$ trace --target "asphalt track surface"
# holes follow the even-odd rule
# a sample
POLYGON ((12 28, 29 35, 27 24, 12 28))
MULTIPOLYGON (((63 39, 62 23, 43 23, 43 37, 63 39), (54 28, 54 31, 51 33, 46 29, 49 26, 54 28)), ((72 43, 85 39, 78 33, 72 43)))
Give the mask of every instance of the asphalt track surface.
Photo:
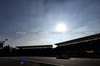
POLYGON ((0 66, 39 66, 39 64, 35 62, 29 62, 22 60, 18 60, 11 58, 12 59, 4 60, 0 60, 0 66), (24 62, 23 64, 21 63, 24 62))
POLYGON ((52 64, 60 66, 100 66, 100 59, 99 58, 95 59, 97 58, 72 58, 68 60, 62 59, 57 59, 54 57, 26 57, 24 58, 16 58, 14 59, 20 60, 31 61, 35 62, 44 63, 52 64))

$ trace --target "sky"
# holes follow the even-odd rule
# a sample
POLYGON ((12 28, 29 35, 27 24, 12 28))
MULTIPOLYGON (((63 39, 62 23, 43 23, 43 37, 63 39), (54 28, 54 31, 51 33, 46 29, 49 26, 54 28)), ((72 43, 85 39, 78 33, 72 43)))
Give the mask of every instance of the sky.
POLYGON ((5 42, 5 45, 9 45, 14 47, 17 46, 42 45, 53 45, 54 48, 56 46, 53 44, 57 43, 74 39, 90 35, 100 33, 100 29, 99 31, 100 25, 100 0, 0 0, 0 40, 3 40, 7 39, 9 40, 5 42), (62 33, 57 32, 56 28, 58 24, 59 24, 62 23, 66 26, 66 31, 62 33))

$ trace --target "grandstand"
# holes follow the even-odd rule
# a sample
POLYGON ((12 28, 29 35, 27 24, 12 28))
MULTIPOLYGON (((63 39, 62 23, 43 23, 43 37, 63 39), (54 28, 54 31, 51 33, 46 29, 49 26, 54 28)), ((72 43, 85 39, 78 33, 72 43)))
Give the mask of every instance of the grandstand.
POLYGON ((92 35, 84 37, 71 40, 59 43, 54 44, 58 46, 55 48, 55 51, 57 55, 64 54, 69 54, 73 57, 84 57, 82 56, 87 57, 100 57, 100 33, 98 34, 92 35))
POLYGON ((39 45, 35 46, 16 46, 16 48, 21 49, 39 49, 48 48, 52 48, 52 45, 39 45))
POLYGON ((51 45, 39 45, 35 46, 16 46, 17 49, 12 51, 13 54, 11 55, 16 56, 53 56, 51 55, 53 52, 53 46, 51 45))
POLYGON ((86 42, 94 40, 100 39, 100 33, 98 34, 88 36, 75 39, 63 42, 54 44, 58 46, 58 47, 61 46, 72 44, 81 43, 82 42, 86 42))

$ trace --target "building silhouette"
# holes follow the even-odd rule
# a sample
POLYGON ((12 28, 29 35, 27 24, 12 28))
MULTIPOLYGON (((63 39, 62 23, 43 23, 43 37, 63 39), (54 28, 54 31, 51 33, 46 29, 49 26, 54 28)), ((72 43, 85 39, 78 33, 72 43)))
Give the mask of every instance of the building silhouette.
POLYGON ((38 45, 36 46, 16 46, 17 49, 40 49, 49 48, 53 48, 52 45, 38 45))
POLYGON ((100 57, 100 33, 98 34, 88 36, 75 39, 63 42, 54 44, 58 46, 57 47, 56 46, 55 51, 57 55, 66 54, 70 54, 70 56, 75 57, 100 57))

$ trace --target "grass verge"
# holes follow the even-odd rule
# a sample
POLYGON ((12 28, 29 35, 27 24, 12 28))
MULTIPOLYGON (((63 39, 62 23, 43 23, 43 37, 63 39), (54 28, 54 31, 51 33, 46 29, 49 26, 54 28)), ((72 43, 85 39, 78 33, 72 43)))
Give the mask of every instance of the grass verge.
POLYGON ((11 58, 0 58, 0 61, 5 60, 9 60, 11 58))

